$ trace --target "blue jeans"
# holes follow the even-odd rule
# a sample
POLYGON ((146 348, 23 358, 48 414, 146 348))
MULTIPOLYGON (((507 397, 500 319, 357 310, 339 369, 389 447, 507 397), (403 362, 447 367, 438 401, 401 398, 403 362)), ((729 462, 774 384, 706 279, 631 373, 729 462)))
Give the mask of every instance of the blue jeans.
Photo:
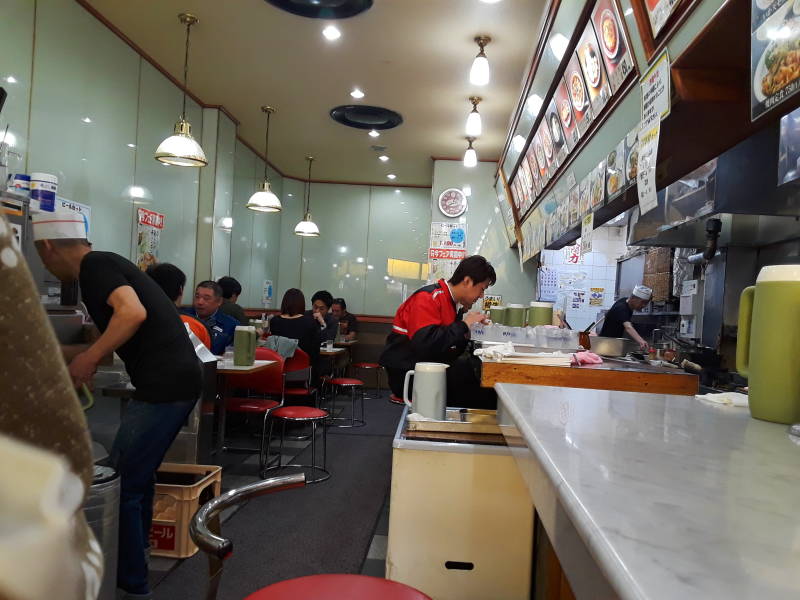
POLYGON ((151 525, 156 471, 173 441, 193 408, 196 401, 160 403, 150 403, 131 399, 124 413, 111 452, 111 463, 121 476, 121 488, 119 526, 119 549, 117 579, 117 586, 130 593, 145 594, 149 592, 148 571, 144 551, 149 545, 149 533, 151 525))

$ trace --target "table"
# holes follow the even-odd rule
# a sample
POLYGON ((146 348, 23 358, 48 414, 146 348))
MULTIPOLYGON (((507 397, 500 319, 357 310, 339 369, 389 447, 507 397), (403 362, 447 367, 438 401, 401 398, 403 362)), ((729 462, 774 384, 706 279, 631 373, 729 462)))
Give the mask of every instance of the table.
POLYGON ((787 433, 786 426, 752 419, 747 409, 716 405, 685 396, 503 384, 498 384, 498 419, 538 512, 576 598, 614 598, 644 600, 757 598, 761 600, 800 598, 800 519, 796 513, 800 500, 800 447, 787 433))
POLYGON ((253 365, 245 366, 235 366, 232 361, 227 361, 219 359, 217 365, 217 372, 218 392, 216 397, 218 401, 217 406, 217 425, 215 449, 212 453, 213 455, 220 456, 224 449, 225 424, 226 416, 226 400, 230 395, 230 391, 226 385, 225 376, 232 374, 251 374, 262 370, 273 364, 277 361, 265 360, 255 360, 253 365))
POLYGON ((517 364, 492 360, 482 360, 481 387, 491 387, 498 383, 512 383, 577 388, 598 389, 666 394, 694 395, 699 393, 699 377, 679 369, 675 369, 604 357, 604 364, 562 367, 517 364))

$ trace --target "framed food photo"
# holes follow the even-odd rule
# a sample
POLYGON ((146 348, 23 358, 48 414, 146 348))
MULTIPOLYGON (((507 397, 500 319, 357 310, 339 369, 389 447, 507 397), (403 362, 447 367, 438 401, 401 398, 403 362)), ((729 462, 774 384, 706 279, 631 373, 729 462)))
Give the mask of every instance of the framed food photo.
POLYGON ((533 186, 532 177, 528 163, 522 159, 518 173, 522 175, 523 194, 522 207, 524 213, 533 200, 532 196, 533 194, 533 186))
POLYGON ((564 78, 564 82, 571 101, 571 105, 576 127, 581 138, 584 135, 593 121, 593 115, 590 102, 589 95, 577 55, 573 54, 566 68, 564 78))
POLYGON ((533 144, 529 144, 524 161, 527 162, 532 176, 534 187, 535 196, 538 197, 542 190, 541 177, 538 165, 536 162, 535 156, 533 148, 533 144))
POLYGON ((602 60, 600 48, 591 23, 587 23, 586 27, 577 47, 576 52, 580 62, 587 87, 592 110, 594 115, 598 115, 611 97, 611 90, 602 60))
POLYGON ((615 149, 610 152, 606 161, 606 193, 608 198, 615 196, 621 192, 625 183, 625 140, 621 140, 615 149))
POLYGON ((521 190, 519 184, 519 177, 517 177, 512 181, 511 188, 511 193, 513 204, 517 211, 517 213, 521 215, 521 190))
POLYGON ((564 131, 561 125, 561 120, 558 113, 555 101, 551 99, 549 104, 545 113, 545 118, 554 146, 554 152, 559 164, 563 164, 566 159, 569 152, 564 131))
POLYGON ((570 227, 579 222, 580 218, 580 199, 579 186, 575 185, 569 192, 569 225, 570 227))
POLYGON ((591 171, 581 182, 579 188, 579 216, 581 219, 591 210, 590 197, 590 190, 592 178, 595 171, 591 171))
POLYGON ((551 177, 554 175, 560 164, 556 156, 554 143, 545 119, 542 119, 536 133, 540 139, 551 177))
MULTIPOLYGON (((702 0, 631 0, 634 16, 648 63, 661 52, 671 38, 682 26, 697 5, 701 4, 702 0)), ((769 2, 771 0, 749 0, 760 3, 769 2)), ((734 0, 738 2, 747 2, 748 0, 734 0)))
POLYGON ((565 142, 567 147, 567 152, 572 152, 579 140, 581 136, 576 124, 576 120, 573 113, 572 106, 564 79, 560 79, 554 93, 554 100, 565 138, 565 142))
POLYGON ((590 208, 593 210, 601 206, 605 199, 606 160, 604 158, 593 171, 591 176, 590 193, 590 208))
POLYGON ((548 162, 546 158, 543 146, 538 130, 532 139, 531 146, 533 147, 536 160, 538 165, 542 183, 542 189, 546 186, 550 178, 548 166, 548 162))
POLYGON ((614 0, 597 0, 591 15, 591 19, 599 45, 612 93, 616 93, 630 73, 636 69, 625 30, 614 0))
MULTIPOLYGON (((751 101, 751 119, 754 121, 772 109, 786 101, 800 90, 800 1, 787 1, 760 23, 751 33, 751 69, 750 73, 751 101)), ((755 14, 761 4, 766 4, 766 0, 753 0, 754 23, 760 21, 768 10, 761 11, 762 17, 757 19, 755 14)), ((767 8, 774 7, 774 3, 767 8)))

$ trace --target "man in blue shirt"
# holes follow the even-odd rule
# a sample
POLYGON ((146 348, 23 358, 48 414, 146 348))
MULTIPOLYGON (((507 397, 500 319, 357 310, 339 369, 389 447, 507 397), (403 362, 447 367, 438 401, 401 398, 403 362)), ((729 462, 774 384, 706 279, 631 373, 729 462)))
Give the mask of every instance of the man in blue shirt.
POLYGON ((226 347, 233 344, 234 334, 235 329, 239 324, 236 319, 220 311, 223 301, 222 287, 217 283, 211 280, 201 282, 196 289, 192 308, 183 312, 198 319, 208 328, 211 339, 211 351, 216 355, 223 355, 226 347))

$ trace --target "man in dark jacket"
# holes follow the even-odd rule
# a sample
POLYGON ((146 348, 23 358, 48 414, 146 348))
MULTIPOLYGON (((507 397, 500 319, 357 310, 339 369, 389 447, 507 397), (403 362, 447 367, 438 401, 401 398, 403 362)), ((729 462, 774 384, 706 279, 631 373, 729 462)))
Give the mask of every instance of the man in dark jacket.
POLYGON ((492 390, 482 390, 469 357, 460 358, 466 348, 472 324, 485 321, 486 316, 481 312, 464 313, 482 296, 487 288, 496 282, 496 274, 490 263, 483 256, 473 255, 462 260, 449 280, 441 279, 414 292, 397 310, 392 327, 379 361, 386 369, 391 390, 397 396, 402 396, 405 373, 418 362, 436 362, 449 364, 447 371, 448 404, 455 406, 486 406, 497 400, 492 390))

